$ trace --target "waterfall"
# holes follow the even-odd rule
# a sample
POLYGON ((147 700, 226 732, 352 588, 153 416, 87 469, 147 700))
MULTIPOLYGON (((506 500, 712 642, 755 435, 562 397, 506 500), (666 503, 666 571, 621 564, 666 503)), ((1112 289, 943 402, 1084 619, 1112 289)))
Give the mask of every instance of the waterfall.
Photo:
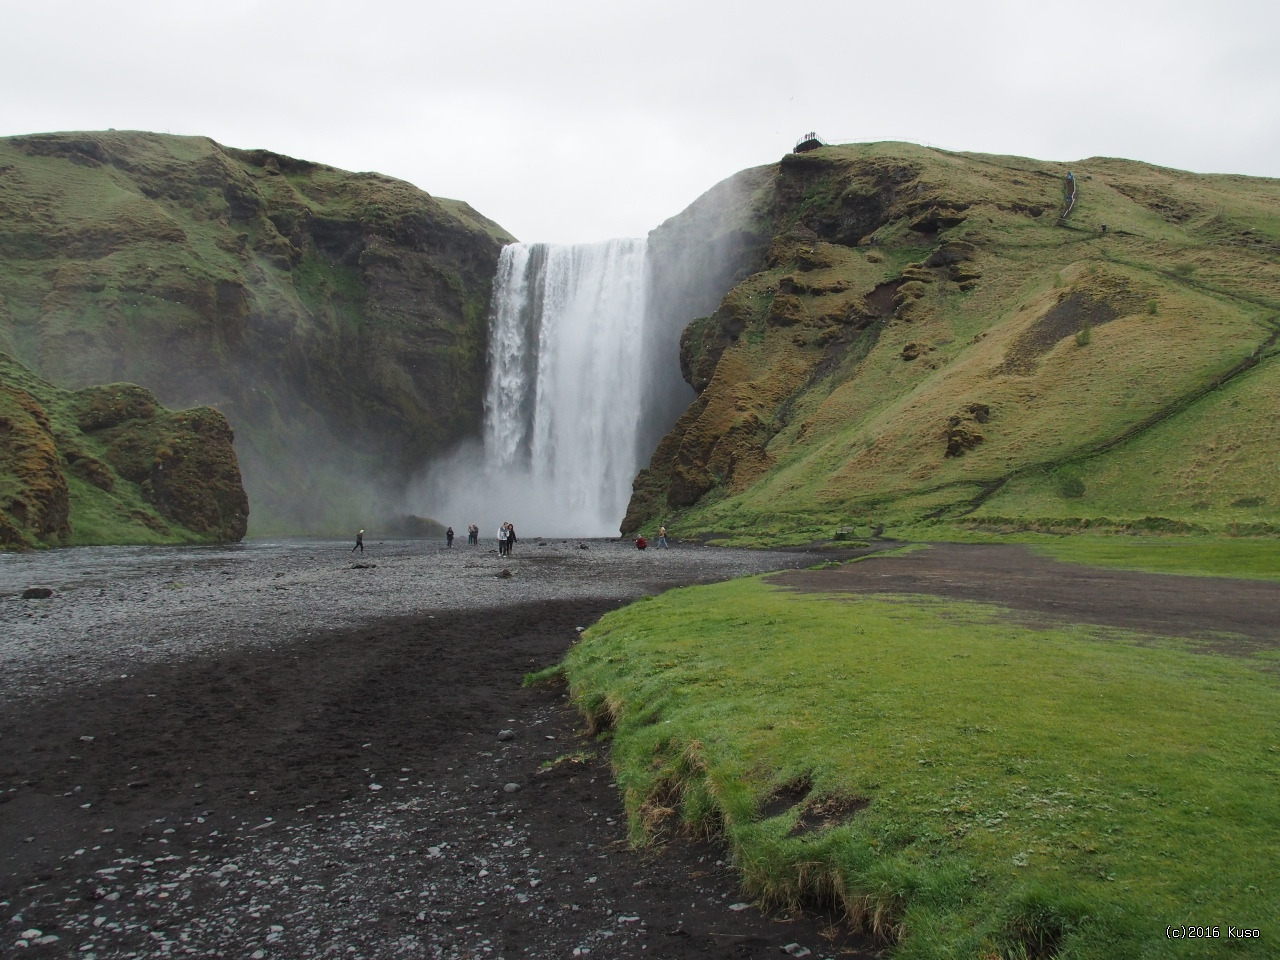
POLYGON ((637 429, 640 416, 646 244, 643 240, 615 240, 589 245, 514 244, 503 249, 494 288, 490 353, 490 378, 485 405, 485 468, 528 478, 528 506, 536 505, 546 525, 582 533, 613 534, 625 510, 637 464, 637 429))
POLYGON ((647 240, 617 240, 581 245, 515 244, 503 248, 493 284, 483 437, 431 464, 407 493, 408 510, 453 526, 460 537, 469 522, 479 523, 484 542, 491 547, 500 521, 511 520, 522 536, 616 536, 627 510, 632 481, 696 394, 681 376, 680 335, 692 319, 712 315, 727 291, 766 262, 770 234, 759 230, 752 211, 765 208, 773 182, 772 168, 761 167, 738 174, 708 191, 680 214, 651 231, 647 240))
POLYGON ((646 240, 612 240, 581 245, 515 244, 503 248, 494 282, 482 456, 461 457, 434 471, 428 482, 430 514, 462 531, 468 522, 478 522, 487 543, 501 520, 511 520, 519 531, 540 535, 616 536, 630 496, 632 480, 650 451, 640 451, 639 434, 652 362, 645 332, 646 296, 646 240))

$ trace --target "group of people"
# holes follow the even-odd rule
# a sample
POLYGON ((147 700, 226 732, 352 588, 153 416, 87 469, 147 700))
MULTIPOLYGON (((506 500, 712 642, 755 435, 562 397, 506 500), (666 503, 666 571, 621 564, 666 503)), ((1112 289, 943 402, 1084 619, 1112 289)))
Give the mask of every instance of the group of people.
POLYGON ((516 537, 514 526, 508 522, 504 522, 499 529, 497 535, 499 554, 502 556, 509 556, 512 552, 514 546, 516 542, 516 537))
MULTIPOLYGON (((658 531, 658 537, 656 545, 659 548, 668 548, 666 527, 663 524, 658 531)), ((647 549, 648 543, 647 539, 643 536, 638 536, 635 541, 635 545, 639 550, 643 550, 647 549)))
MULTIPOLYGON (((510 522, 503 522, 497 533, 498 548, 500 556, 510 556, 516 543, 516 535, 514 527, 510 522)), ((474 546, 479 544, 479 526, 473 523, 468 525, 468 546, 474 546)), ((660 548, 668 547, 666 526, 659 526, 656 546, 660 548)), ((359 530, 352 552, 359 550, 363 555, 364 547, 363 538, 364 530, 359 530)), ((452 527, 448 527, 445 533, 447 547, 452 547, 455 534, 452 527)), ((647 549, 648 542, 644 536, 636 537, 635 544, 639 550, 647 549)))
MULTIPOLYGON (((516 542, 516 536, 513 524, 504 521, 497 534, 499 554, 503 556, 509 556, 516 542)), ((479 526, 473 523, 467 526, 467 542, 469 546, 479 545, 479 526)), ((451 549, 455 535, 453 528, 449 527, 446 531, 446 546, 451 549)))

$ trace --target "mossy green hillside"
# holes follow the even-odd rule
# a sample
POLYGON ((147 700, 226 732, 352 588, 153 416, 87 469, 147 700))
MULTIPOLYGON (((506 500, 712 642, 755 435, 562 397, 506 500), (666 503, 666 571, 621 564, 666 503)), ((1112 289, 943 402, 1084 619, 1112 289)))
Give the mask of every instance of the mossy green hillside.
POLYGON ((259 150, 233 150, 205 138, 111 131, 0 138, 0 347, 64 389, 124 380, 142 384, 169 405, 212 404, 233 423, 258 530, 284 532, 365 526, 410 473, 431 455, 479 429, 490 283, 505 231, 462 202, 437 199, 402 181, 375 174, 356 174, 259 150))
POLYGON ((586 632, 565 663, 572 695, 599 727, 613 727, 613 757, 636 839, 645 841, 676 826, 724 834, 750 894, 768 902, 831 902, 896 944, 894 957, 1084 958, 1270 957, 1280 934, 1280 869, 1267 853, 1280 841, 1280 813, 1272 800, 1280 775, 1280 691, 1274 651, 1249 659, 1196 652, 1185 642, 1088 626, 1034 626, 993 606, 906 597, 800 595, 748 581, 675 591, 608 615, 586 632), (1170 940, 1167 925, 1217 924, 1216 940, 1170 940), (1228 926, 1259 931, 1260 939, 1228 937, 1228 926))
POLYGON ((42 380, 7 355, 0 352, 0 548, 127 543, 158 544, 241 540, 247 529, 248 506, 227 421, 218 411, 206 407, 173 412, 161 408, 151 393, 132 384, 113 384, 66 392, 42 380))
POLYGON ((753 207, 759 227, 774 238, 753 274, 732 288, 715 313, 692 324, 684 336, 682 366, 699 395, 638 478, 624 530, 648 528, 663 519, 678 532, 789 539, 853 524, 897 526, 925 521, 1002 530, 1079 523, 1121 528, 1148 519, 1217 532, 1270 523, 1280 502, 1280 473, 1274 466, 1277 332, 1280 327, 1280 181, 1196 174, 1096 157, 1070 165, 887 143, 829 147, 786 158, 774 168, 769 201, 753 207), (1078 202, 1067 221, 1058 221, 1064 178, 1070 170, 1078 185, 1078 202))

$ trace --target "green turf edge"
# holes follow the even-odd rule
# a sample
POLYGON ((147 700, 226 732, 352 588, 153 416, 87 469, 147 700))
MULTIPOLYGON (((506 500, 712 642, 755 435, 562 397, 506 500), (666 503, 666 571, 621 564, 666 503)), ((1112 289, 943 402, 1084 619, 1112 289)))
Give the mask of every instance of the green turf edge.
POLYGON ((1280 815, 1266 798, 1280 781, 1276 657, 1247 661, 1190 653, 1185 643, 1092 627, 1033 628, 1004 620, 998 608, 924 598, 802 597, 773 590, 754 580, 674 591, 605 616, 571 652, 564 665, 573 698, 594 730, 613 728, 613 758, 636 841, 652 840, 677 816, 691 830, 723 833, 748 893, 770 903, 825 902, 896 943, 895 957, 1101 957, 1270 956, 1280 933, 1280 874, 1264 851, 1280 840, 1280 815), (847 823, 801 837, 787 836, 799 813, 758 820, 757 809, 773 790, 808 777, 817 796, 868 796, 873 805, 847 823), (1166 924, 1200 922, 1196 917, 1261 929, 1263 940, 1184 941, 1165 937, 1166 924), (1037 829, 1037 810, 1059 817, 1057 833, 1037 829), (1007 812, 1028 795, 1040 806, 1007 812))

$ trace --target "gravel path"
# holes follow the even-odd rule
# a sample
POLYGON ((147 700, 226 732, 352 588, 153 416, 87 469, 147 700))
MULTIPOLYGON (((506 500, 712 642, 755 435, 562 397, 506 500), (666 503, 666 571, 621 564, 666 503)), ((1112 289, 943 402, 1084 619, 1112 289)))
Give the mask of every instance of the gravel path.
POLYGON ((605 744, 583 737, 562 690, 520 686, 526 672, 558 661, 579 631, 611 608, 667 587, 812 564, 815 556, 688 547, 641 553, 625 542, 526 540, 505 560, 491 550, 409 542, 371 543, 362 558, 343 543, 300 541, 175 550, 92 549, 0 556, 0 954, 35 957, 446 958, 872 956, 864 944, 832 929, 829 919, 762 913, 745 902, 720 851, 680 839, 644 853, 631 850, 605 744), (53 589, 48 600, 18 599, 28 586, 53 589))

